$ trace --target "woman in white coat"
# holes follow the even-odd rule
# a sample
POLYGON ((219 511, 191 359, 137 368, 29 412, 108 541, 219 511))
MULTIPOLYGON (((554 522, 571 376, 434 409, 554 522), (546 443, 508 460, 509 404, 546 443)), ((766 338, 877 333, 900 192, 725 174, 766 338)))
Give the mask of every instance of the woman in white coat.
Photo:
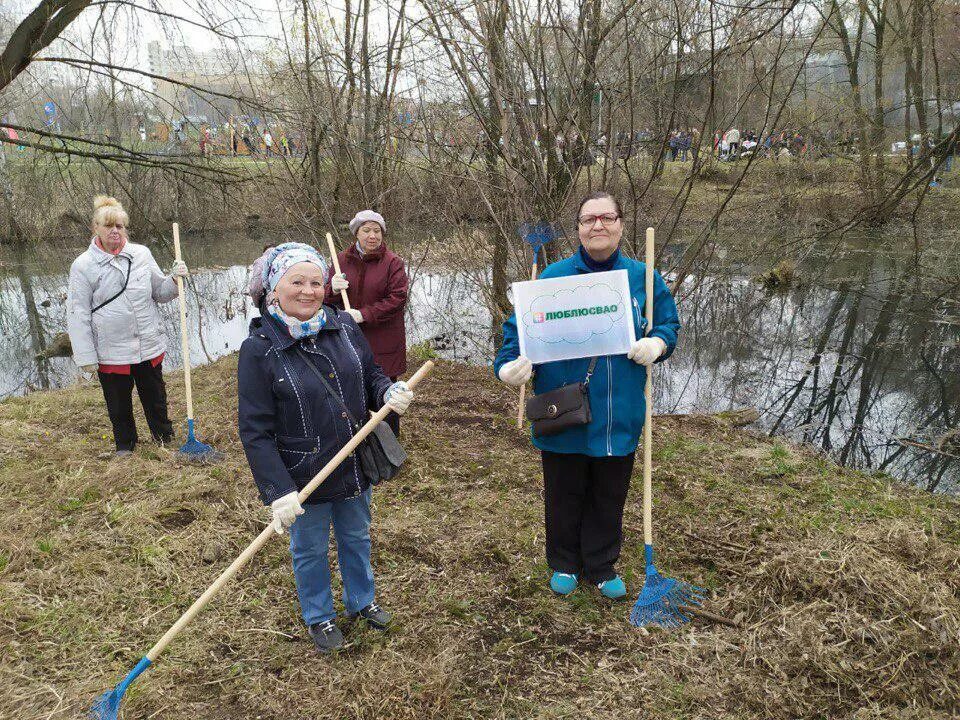
POLYGON ((162 373, 162 363, 167 346, 157 303, 172 301, 179 294, 175 278, 189 274, 182 260, 175 263, 169 276, 163 274, 148 247, 127 241, 128 215, 117 199, 97 195, 91 224, 94 235, 87 250, 74 261, 71 267, 67 302, 69 334, 76 364, 87 373, 96 371, 103 391, 114 435, 117 457, 131 454, 138 439, 132 404, 132 392, 135 385, 152 435, 157 442, 168 443, 173 440, 173 427, 168 415, 166 391, 162 373))

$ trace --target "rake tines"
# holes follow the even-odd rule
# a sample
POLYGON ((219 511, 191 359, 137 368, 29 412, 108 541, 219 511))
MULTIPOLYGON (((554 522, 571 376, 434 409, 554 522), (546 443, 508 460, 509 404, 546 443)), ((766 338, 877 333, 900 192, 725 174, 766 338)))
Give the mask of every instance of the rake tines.
POLYGON ((143 657, 124 679, 112 689, 101 694, 94 702, 88 713, 88 717, 94 720, 117 720, 122 698, 130 684, 145 670, 152 664, 149 658, 143 657))
POLYGON ((652 565, 647 567, 647 574, 643 588, 631 612, 630 623, 638 627, 656 626, 667 629, 678 627, 691 620, 685 608, 701 606, 706 594, 704 589, 686 582, 663 576, 652 565))

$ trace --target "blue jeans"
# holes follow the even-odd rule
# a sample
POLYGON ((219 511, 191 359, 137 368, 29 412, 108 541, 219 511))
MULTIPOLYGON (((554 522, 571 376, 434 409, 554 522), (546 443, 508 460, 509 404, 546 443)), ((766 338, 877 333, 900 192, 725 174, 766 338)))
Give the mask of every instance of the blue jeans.
POLYGON ((336 615, 331 588, 331 574, 328 557, 330 528, 332 522, 337 543, 338 559, 343 586, 343 603, 347 612, 354 613, 373 602, 375 590, 374 578, 370 560, 371 545, 369 532, 371 516, 370 512, 371 490, 369 487, 363 494, 357 497, 332 502, 303 505, 305 512, 290 527, 290 548, 296 585, 304 621, 309 625, 334 619, 336 615))

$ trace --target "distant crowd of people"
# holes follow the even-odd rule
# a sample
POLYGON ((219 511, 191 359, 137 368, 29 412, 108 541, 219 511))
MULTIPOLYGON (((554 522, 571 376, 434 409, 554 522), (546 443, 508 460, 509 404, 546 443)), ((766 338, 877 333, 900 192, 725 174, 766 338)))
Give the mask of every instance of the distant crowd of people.
MULTIPOLYGON (((552 150, 559 162, 572 166, 591 165, 603 157, 624 160, 640 154, 656 157, 663 150, 667 162, 685 162, 696 158, 697 154, 707 149, 722 161, 732 161, 755 154, 776 159, 785 156, 799 157, 812 155, 815 149, 812 136, 800 130, 783 129, 764 135, 754 130, 732 127, 714 134, 711 145, 705 145, 697 128, 676 128, 668 132, 664 149, 662 136, 648 128, 630 132, 623 130, 616 132, 611 141, 606 133, 601 133, 594 139, 584 137, 576 131, 555 135, 552 150)), ((469 163, 481 155, 490 145, 484 133, 479 133, 469 163)), ((533 141, 545 161, 548 149, 538 136, 533 141)))
POLYGON ((298 148, 297 142, 282 129, 277 129, 274 133, 269 126, 261 127, 254 125, 240 125, 231 129, 228 123, 227 129, 231 137, 231 154, 235 156, 241 154, 258 155, 263 155, 267 157, 278 156, 288 157, 294 155, 298 148))
MULTIPOLYGON (((282 128, 273 128, 267 125, 239 122, 227 122, 221 126, 205 123, 200 125, 196 138, 200 154, 206 158, 214 154, 247 155, 270 157, 290 157, 298 153, 302 145, 282 128)), ((182 122, 175 122, 172 129, 174 142, 182 147, 192 145, 192 141, 182 122)), ((145 131, 141 130, 141 139, 145 141, 145 131)))

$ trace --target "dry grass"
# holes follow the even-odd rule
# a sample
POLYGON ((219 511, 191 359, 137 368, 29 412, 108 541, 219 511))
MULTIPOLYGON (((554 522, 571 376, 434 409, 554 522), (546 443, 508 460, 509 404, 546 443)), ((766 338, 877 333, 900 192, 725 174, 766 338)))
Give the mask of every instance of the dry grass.
MULTIPOLYGON (((300 622, 287 550, 279 540, 268 547, 133 686, 124 703, 127 718, 708 718, 956 718, 960 693, 960 504, 844 470, 804 452, 706 421, 665 420, 655 428, 656 528, 661 570, 710 588, 709 609, 741 621, 739 630, 696 621, 680 631, 643 636, 626 622, 630 604, 609 605, 589 588, 559 600, 546 589, 538 456, 511 426, 515 397, 493 381, 489 371, 442 363, 403 426, 412 461, 400 477, 375 493, 374 561, 381 601, 396 614, 397 623, 386 635, 358 629, 349 632, 350 648, 332 660, 316 655, 300 622)), ((180 466, 169 452, 144 443, 129 461, 102 460, 107 423, 98 388, 88 386, 0 403, 0 496, 4 505, 0 541, 0 718, 78 718, 96 694, 112 686, 262 527, 267 515, 258 505, 235 430, 234 359, 196 371, 199 437, 227 453, 228 462, 216 467, 180 466)), ((639 483, 634 483, 622 568, 634 599, 642 569, 639 483)), ((179 382, 171 380, 171 398, 181 397, 179 382)))

